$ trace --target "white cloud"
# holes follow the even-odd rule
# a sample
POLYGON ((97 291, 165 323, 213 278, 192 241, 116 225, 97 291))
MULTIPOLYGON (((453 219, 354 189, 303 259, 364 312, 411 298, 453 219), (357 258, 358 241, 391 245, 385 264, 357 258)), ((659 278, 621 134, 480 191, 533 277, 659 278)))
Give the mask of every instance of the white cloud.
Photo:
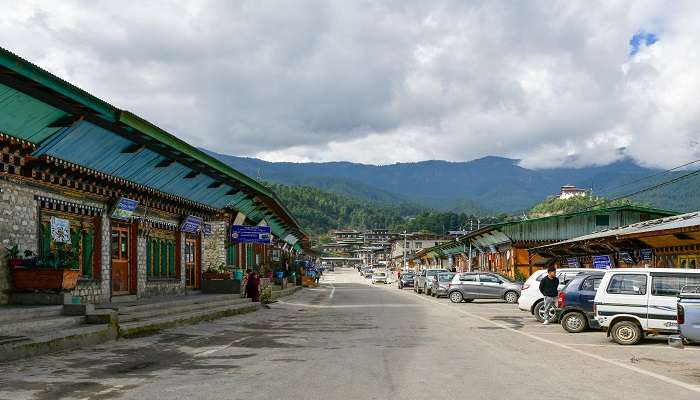
POLYGON ((700 104, 695 100, 700 89, 700 56, 695 38, 700 37, 700 5, 692 1, 601 2, 593 6, 588 2, 435 1, 250 1, 146 2, 10 1, 0 15, 1 45, 108 101, 145 117, 195 145, 230 154, 259 156, 271 160, 306 161, 347 160, 379 164, 427 159, 465 160, 492 154, 520 158, 524 166, 537 167, 600 165, 628 156, 645 165, 672 166, 700 157, 700 104), (660 41, 629 56, 629 39, 639 31, 656 33, 660 41))

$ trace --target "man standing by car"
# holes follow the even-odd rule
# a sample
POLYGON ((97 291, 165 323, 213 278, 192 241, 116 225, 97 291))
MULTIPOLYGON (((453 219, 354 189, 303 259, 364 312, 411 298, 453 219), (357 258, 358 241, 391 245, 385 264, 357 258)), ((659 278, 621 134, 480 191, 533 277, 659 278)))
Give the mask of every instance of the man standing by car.
POLYGON ((552 266, 547 268, 547 275, 540 281, 539 290, 544 296, 544 325, 548 325, 551 317, 551 309, 555 307, 557 299, 558 293, 559 280, 556 276, 556 268, 552 266))

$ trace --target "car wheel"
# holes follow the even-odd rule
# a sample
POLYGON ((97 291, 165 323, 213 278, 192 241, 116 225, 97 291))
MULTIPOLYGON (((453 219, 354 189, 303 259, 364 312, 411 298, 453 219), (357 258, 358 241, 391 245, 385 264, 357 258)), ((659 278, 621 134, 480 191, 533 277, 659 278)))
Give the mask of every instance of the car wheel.
POLYGON ((507 303, 513 304, 517 302, 519 297, 517 293, 518 292, 511 291, 509 291, 505 293, 504 298, 507 303))
POLYGON ((569 312, 562 318, 561 323, 562 327, 569 333, 578 333, 582 332, 587 329, 588 325, 586 316, 579 312, 569 312))
POLYGON ((641 340, 642 336, 642 331, 638 324, 634 322, 630 321, 621 321, 614 324, 611 331, 611 336, 615 342, 621 345, 632 345, 637 344, 641 340))
MULTIPOLYGON (((537 321, 539 322, 543 322, 544 320, 544 301, 540 301, 535 305, 534 310, 534 315, 537 321)), ((554 321, 555 313, 555 311, 553 307, 551 310, 550 308, 550 314, 549 319, 550 321, 554 321)))
POLYGON ((463 296, 460 292, 456 291, 450 293, 449 296, 451 302, 456 303, 460 303, 464 300, 463 296))

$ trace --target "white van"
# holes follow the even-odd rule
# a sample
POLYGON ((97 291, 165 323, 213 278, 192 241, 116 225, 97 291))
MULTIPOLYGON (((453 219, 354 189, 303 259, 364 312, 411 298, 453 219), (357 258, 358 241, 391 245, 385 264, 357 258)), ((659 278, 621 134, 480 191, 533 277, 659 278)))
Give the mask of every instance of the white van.
POLYGON ((596 293, 594 304, 596 319, 614 341, 622 345, 630 345, 638 343, 645 334, 672 334, 677 332, 677 296, 683 286, 700 284, 700 270, 661 268, 626 268, 607 270, 596 293))

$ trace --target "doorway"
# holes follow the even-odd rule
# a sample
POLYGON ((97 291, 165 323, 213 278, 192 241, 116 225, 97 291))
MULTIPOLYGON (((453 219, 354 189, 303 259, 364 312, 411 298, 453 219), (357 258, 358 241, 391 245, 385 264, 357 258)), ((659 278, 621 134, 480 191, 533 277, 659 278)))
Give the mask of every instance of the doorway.
POLYGON ((185 246, 184 251, 186 271, 186 287, 192 289, 199 289, 200 287, 201 268, 199 251, 200 247, 200 238, 187 237, 185 241, 185 246))
POLYGON ((131 230, 129 224, 113 223, 112 222, 111 243, 112 284, 112 293, 114 296, 125 295, 130 295, 133 289, 132 287, 131 249, 131 230))

